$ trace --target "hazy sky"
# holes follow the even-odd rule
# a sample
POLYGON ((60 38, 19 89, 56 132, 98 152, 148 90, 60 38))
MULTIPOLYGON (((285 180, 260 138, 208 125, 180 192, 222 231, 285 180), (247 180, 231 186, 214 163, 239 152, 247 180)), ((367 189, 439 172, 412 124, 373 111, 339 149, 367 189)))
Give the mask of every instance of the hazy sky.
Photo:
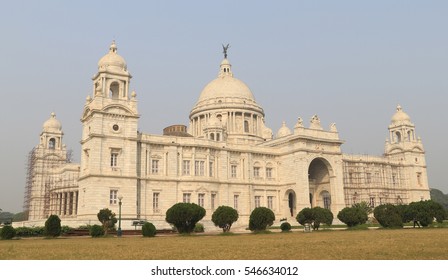
POLYGON ((4 211, 17 212, 22 210, 27 154, 38 143, 42 125, 54 110, 63 126, 64 141, 74 152, 75 160, 79 163, 81 130, 80 119, 85 98, 92 90, 91 77, 96 73, 98 60, 106 53, 112 40, 116 40, 119 54, 125 58, 132 76, 131 90, 136 90, 140 115, 139 130, 148 133, 160 134, 163 128, 172 124, 188 124, 188 115, 204 86, 217 76, 222 55, 221 43, 230 43, 229 57, 234 75, 250 87, 257 101, 265 110, 267 124, 276 132, 284 120, 291 129, 300 115, 307 123, 313 114, 318 114, 325 128, 334 121, 337 125, 345 153, 382 155, 387 134, 387 127, 398 103, 409 114, 425 147, 430 186, 448 192, 448 184, 443 174, 448 174, 447 116, 448 100, 448 1, 179 1, 4 1, 0 11, 0 51, 1 57, 0 77, 2 108, 0 122, 2 129, 0 141, 0 206, 4 211))

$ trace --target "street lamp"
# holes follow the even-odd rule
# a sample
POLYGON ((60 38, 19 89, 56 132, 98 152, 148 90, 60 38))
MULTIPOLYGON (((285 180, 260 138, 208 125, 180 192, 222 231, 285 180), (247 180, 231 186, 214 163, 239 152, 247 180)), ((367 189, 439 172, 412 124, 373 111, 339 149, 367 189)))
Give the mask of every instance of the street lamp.
POLYGON ((123 196, 121 195, 118 196, 119 202, 119 221, 117 233, 117 237, 121 237, 122 236, 121 221, 121 212, 122 202, 123 196))

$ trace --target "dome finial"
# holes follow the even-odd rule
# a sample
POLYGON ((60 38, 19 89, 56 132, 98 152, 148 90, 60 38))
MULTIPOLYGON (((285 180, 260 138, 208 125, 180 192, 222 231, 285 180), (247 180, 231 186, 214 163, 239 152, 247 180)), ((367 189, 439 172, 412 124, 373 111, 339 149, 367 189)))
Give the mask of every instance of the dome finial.
POLYGON ((396 110, 398 111, 402 111, 402 108, 400 104, 398 104, 396 110))
POLYGON ((116 53, 117 51, 117 47, 115 41, 116 40, 113 40, 110 46, 110 52, 112 52, 116 53))
POLYGON ((224 59, 228 58, 227 57, 227 51, 230 47, 230 44, 227 44, 225 47, 224 44, 222 44, 224 56, 224 59))

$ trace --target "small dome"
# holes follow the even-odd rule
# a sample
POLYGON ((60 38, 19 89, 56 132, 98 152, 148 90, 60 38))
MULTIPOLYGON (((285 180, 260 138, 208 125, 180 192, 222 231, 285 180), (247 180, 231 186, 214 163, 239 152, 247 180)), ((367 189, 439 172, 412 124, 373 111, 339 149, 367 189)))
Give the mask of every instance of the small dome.
POLYGON ((114 68, 118 70, 122 70, 126 71, 127 70, 127 66, 126 62, 123 57, 117 54, 117 48, 115 42, 116 41, 113 41, 109 49, 109 53, 104 56, 99 60, 98 65, 98 69, 100 70, 110 68, 108 67, 114 68))
POLYGON ((398 104, 396 111, 396 112, 393 116, 391 120, 392 125, 393 124, 398 123, 410 123, 411 121, 411 120, 408 114, 407 114, 403 111, 401 106, 399 105, 398 104))
POLYGON ((283 121, 282 126, 278 131, 277 134, 277 138, 278 138, 290 135, 292 134, 291 130, 287 127, 285 121, 284 123, 283 121))
POLYGON ((56 119, 56 115, 53 111, 53 113, 51 113, 51 117, 43 124, 43 131, 48 132, 60 132, 62 128, 62 126, 60 122, 56 119))

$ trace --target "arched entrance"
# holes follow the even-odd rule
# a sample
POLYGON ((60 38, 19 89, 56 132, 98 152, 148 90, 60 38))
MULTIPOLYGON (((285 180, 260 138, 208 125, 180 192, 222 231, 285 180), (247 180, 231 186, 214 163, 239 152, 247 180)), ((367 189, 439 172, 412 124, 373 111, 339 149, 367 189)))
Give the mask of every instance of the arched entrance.
POLYGON ((285 194, 286 197, 285 197, 287 201, 288 213, 291 217, 294 217, 296 206, 296 195, 294 191, 292 190, 287 190, 285 194))
POLYGON ((330 179, 332 171, 331 166, 327 160, 323 158, 316 158, 311 161, 308 170, 308 177, 309 187, 310 203, 312 208, 318 206, 324 208, 330 209, 331 205, 331 194, 330 179))

